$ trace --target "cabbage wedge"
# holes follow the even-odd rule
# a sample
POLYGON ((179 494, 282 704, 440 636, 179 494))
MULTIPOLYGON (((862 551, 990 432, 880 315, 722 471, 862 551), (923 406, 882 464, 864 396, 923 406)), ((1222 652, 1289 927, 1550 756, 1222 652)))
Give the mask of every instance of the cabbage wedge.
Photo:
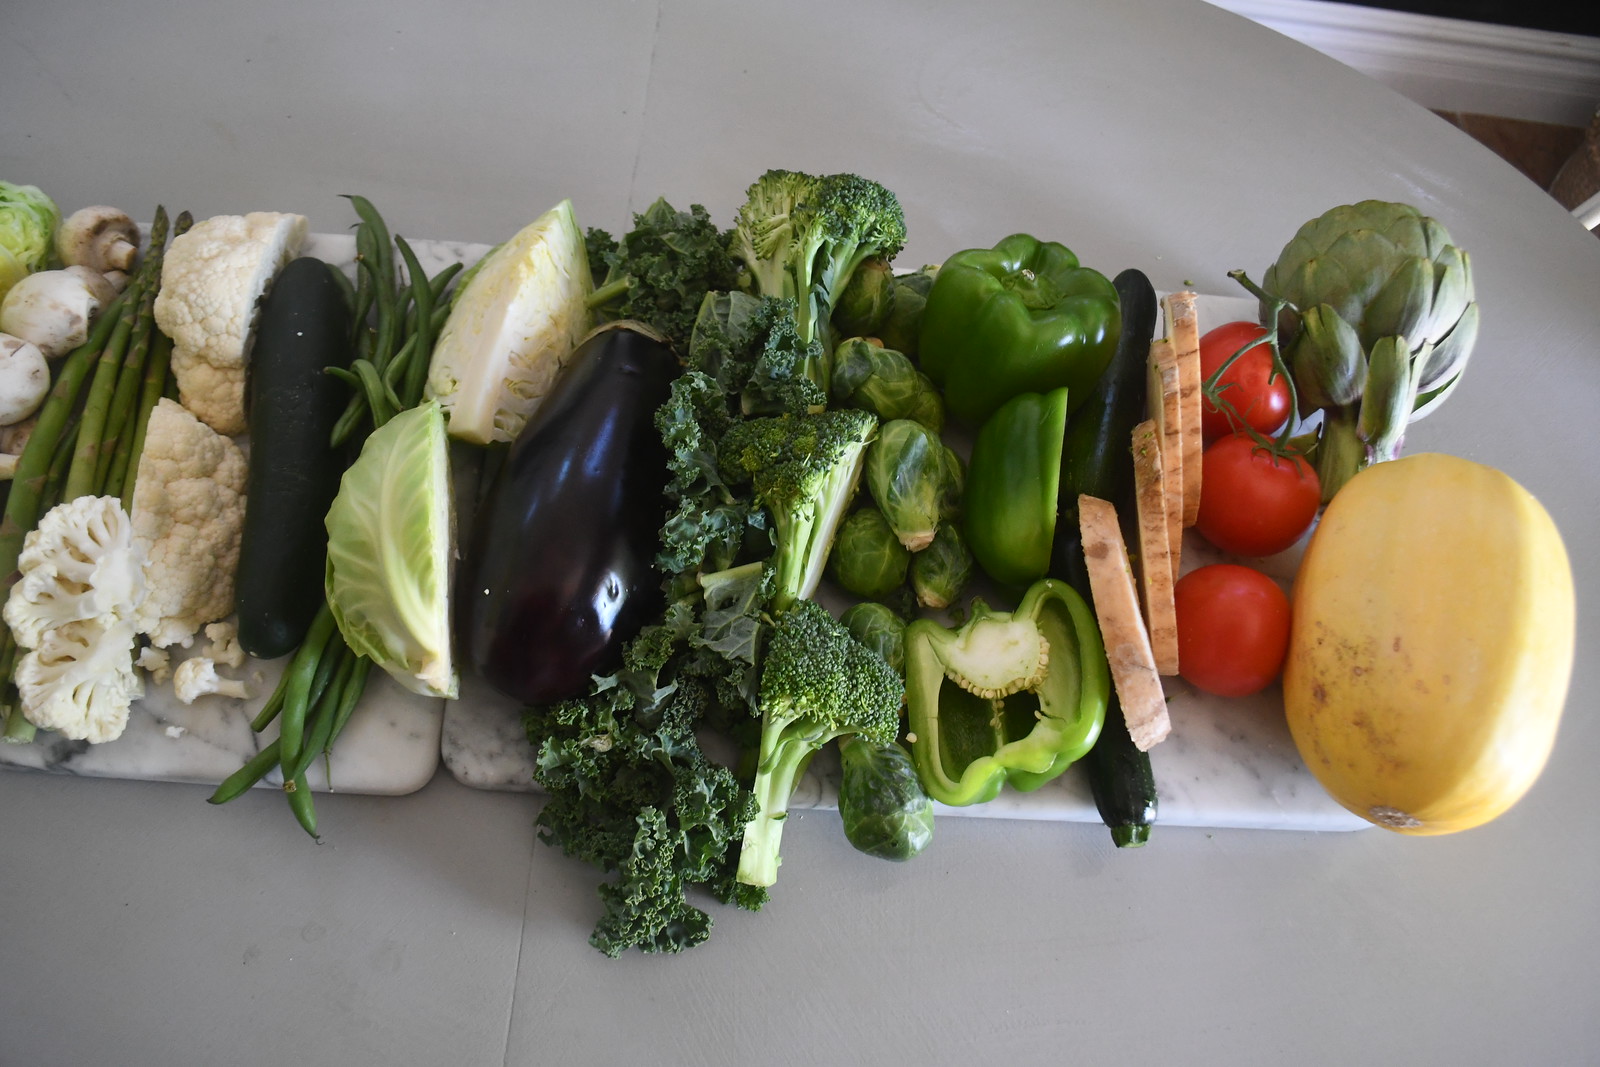
POLYGON ((417 407, 401 412, 369 435, 357 460, 345 472, 337 495, 326 516, 328 543, 325 581, 328 605, 348 645, 384 669, 404 688, 423 695, 454 699, 459 692, 459 673, 452 654, 449 595, 455 535, 448 447, 443 410, 437 402, 425 401, 417 407))
POLYGON ((586 302, 593 289, 583 235, 570 200, 564 200, 486 255, 470 273, 456 298, 432 354, 426 395, 442 404, 450 437, 481 445, 514 440, 591 327, 593 319, 586 302))

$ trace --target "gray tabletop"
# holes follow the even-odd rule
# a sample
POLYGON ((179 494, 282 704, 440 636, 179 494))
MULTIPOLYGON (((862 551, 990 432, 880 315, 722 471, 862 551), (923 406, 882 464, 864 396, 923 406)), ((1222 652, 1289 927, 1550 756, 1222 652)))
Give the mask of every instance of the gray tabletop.
POLYGON ((1554 759, 1525 801, 1490 826, 1448 837, 1165 829, 1144 850, 1117 852, 1100 826, 945 818, 930 853, 900 866, 855 854, 823 810, 793 819, 774 901, 759 915, 718 908, 712 941, 682 956, 602 958, 584 940, 598 910, 595 873, 534 842, 535 797, 470 791, 443 774, 407 798, 329 797, 320 804, 326 843, 311 846, 271 794, 212 809, 203 788, 0 772, 0 1064, 31 1065, 658 1063, 1593 1063, 1600 1059, 1600 926, 1595 632, 1600 433, 1600 245, 1520 175, 1443 121, 1327 58, 1199 0, 733 3, 388 3, 11 0, 0 30, 0 177, 43 185, 63 204, 169 205, 205 214, 266 209, 302 212, 323 232, 351 222, 342 192, 368 195, 404 235, 495 242, 567 195, 586 224, 618 228, 659 194, 729 217, 752 177, 771 166, 867 173, 901 195, 912 234, 902 262, 924 262, 1021 228, 1063 239, 1091 265, 1143 268, 1158 288, 1230 293, 1229 268, 1264 269, 1299 223, 1335 204, 1371 197, 1406 201, 1441 219, 1473 257, 1485 323, 1473 365, 1451 403, 1412 431, 1409 448, 1447 450, 1503 468, 1543 500, 1566 535, 1579 587, 1579 660, 1554 759))

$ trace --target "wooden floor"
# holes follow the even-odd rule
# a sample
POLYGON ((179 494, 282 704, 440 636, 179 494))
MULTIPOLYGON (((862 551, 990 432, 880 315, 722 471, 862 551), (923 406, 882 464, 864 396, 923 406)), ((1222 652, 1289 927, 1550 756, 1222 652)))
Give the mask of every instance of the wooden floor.
POLYGON ((1563 166, 1583 148, 1586 132, 1583 128, 1456 112, 1436 112, 1508 161, 1542 189, 1549 190, 1563 166))

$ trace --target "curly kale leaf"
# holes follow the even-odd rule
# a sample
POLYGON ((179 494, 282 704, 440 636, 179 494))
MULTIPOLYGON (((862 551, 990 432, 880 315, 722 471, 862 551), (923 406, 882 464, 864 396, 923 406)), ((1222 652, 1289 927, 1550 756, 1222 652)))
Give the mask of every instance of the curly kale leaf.
POLYGON ((742 667, 697 645, 702 627, 693 607, 676 602, 662 623, 648 627, 628 646, 620 673, 598 680, 591 695, 529 709, 524 724, 536 751, 535 779, 550 796, 538 818, 539 838, 616 876, 599 888, 603 911, 590 942, 611 957, 633 946, 648 952, 678 951, 702 942, 709 934, 712 919, 687 899, 697 886, 720 900, 759 907, 759 900, 732 885, 740 839, 755 810, 754 798, 729 769, 711 760, 701 747, 696 731, 709 717, 726 718, 734 713, 717 702, 731 695, 745 716, 749 707, 727 675, 742 667))
POLYGON ((590 231, 591 267, 598 285, 589 303, 603 320, 629 319, 643 322, 662 335, 678 352, 685 352, 703 299, 708 291, 730 289, 736 281, 736 266, 728 251, 726 232, 719 230, 704 207, 695 203, 688 212, 675 210, 664 198, 659 198, 643 212, 635 215, 633 228, 606 248, 604 231, 590 231), (596 261, 604 265, 604 271, 593 270, 596 261))

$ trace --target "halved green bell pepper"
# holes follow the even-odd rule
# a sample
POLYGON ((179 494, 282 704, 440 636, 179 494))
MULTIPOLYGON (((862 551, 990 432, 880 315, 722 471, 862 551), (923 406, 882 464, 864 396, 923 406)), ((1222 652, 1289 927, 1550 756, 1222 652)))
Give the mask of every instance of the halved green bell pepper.
POLYGON ((1056 527, 1062 451, 1066 431, 1070 390, 1062 387, 1045 394, 1023 393, 1009 399, 985 421, 975 437, 968 466, 963 500, 964 530, 969 548, 983 571, 1000 584, 1019 588, 1047 575, 1056 527))
POLYGON ((963 806, 992 800, 1005 784, 1029 792, 1056 778, 1093 746, 1103 726, 1111 683, 1103 642, 1090 607, 1069 585, 1051 578, 1032 584, 1014 611, 998 613, 978 599, 967 622, 954 631, 926 618, 910 622, 904 637, 910 746, 919 777, 930 797, 946 805, 963 806))
POLYGON ((923 371, 944 391, 949 414, 973 426, 982 422, 1008 398, 1022 392, 1046 392, 1066 386, 1074 406, 1086 399, 1114 353, 1122 324, 1116 288, 1102 273, 1080 265, 1076 256, 1062 244, 1015 233, 991 248, 958 251, 940 267, 926 301, 919 340, 919 358, 923 371))

